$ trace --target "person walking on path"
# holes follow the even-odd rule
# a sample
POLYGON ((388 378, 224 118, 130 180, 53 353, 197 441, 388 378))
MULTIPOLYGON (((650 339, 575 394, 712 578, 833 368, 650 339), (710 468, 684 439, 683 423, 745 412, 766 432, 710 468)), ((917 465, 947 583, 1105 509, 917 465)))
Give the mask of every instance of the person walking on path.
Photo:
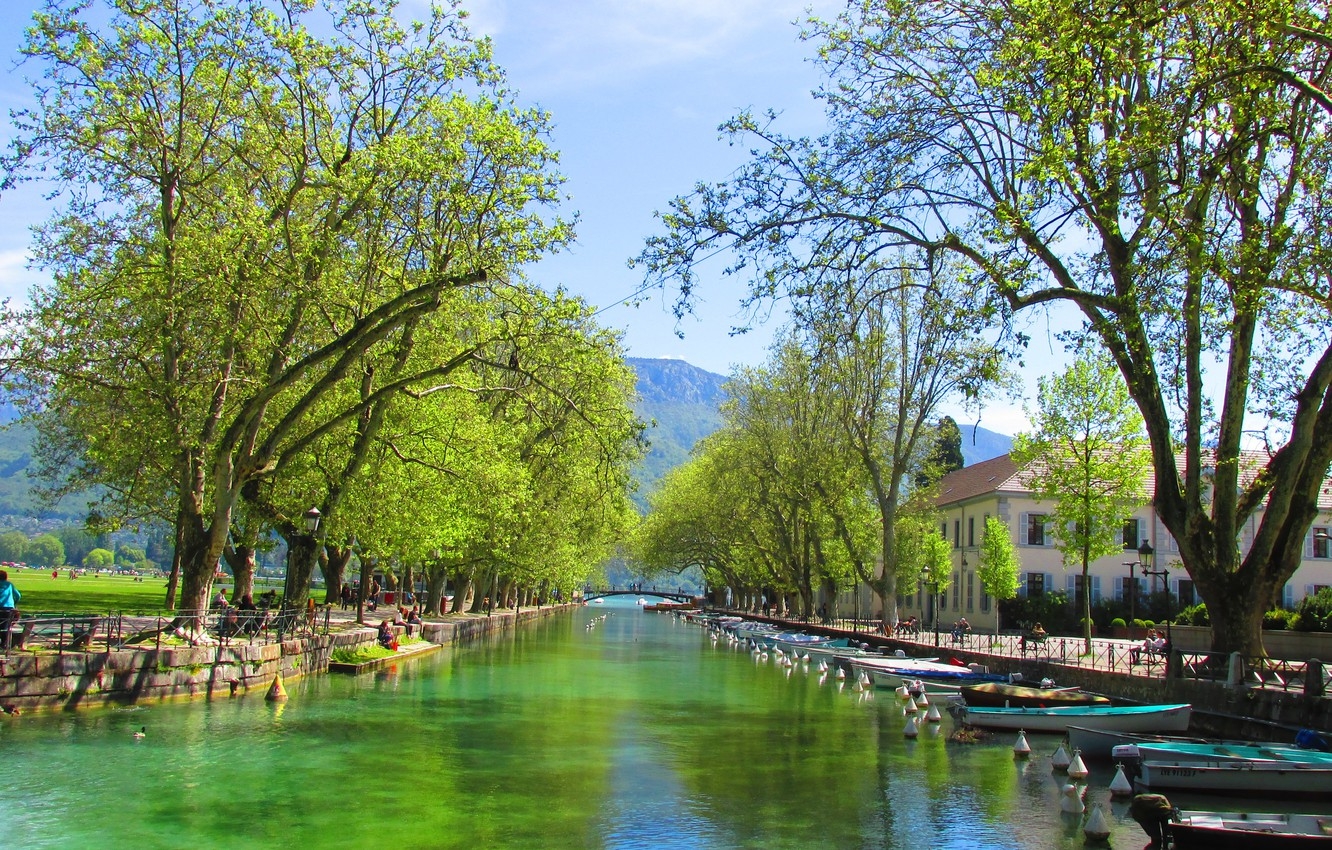
POLYGON ((18 617, 18 603, 22 595, 13 583, 9 581, 7 571, 0 570, 0 625, 3 629, 3 649, 7 652, 11 645, 11 630, 18 617))

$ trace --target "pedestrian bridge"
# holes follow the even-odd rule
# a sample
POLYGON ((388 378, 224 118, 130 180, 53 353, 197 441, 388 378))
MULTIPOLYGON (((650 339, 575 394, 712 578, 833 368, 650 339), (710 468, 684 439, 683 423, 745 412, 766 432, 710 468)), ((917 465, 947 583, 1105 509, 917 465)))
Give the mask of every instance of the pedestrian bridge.
POLYGON ((696 598, 693 594, 660 590, 632 589, 611 589, 584 590, 583 595, 584 601, 589 602, 593 599, 615 596, 656 597, 682 603, 690 603, 696 598))

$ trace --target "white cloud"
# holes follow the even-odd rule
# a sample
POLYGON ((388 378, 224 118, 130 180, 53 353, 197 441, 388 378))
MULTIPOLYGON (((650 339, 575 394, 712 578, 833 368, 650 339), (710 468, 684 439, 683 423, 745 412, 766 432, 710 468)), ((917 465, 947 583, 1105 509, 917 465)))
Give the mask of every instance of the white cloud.
POLYGON ((582 2, 526 2, 522 0, 473 0, 465 3, 473 32, 494 37, 503 64, 523 80, 522 89, 538 96, 572 88, 607 83, 624 84, 650 71, 704 62, 742 61, 762 47, 764 39, 753 38, 763 30, 793 42, 797 31, 790 23, 803 18, 806 0, 732 0, 723 4, 712 0, 586 0, 582 2))

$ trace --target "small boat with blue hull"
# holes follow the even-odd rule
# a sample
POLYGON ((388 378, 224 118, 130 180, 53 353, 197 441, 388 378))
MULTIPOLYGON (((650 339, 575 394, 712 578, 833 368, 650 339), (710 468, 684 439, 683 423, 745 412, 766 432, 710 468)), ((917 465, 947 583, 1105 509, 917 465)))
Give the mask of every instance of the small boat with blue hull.
POLYGON ((1067 729, 1069 750, 1078 749, 1084 758, 1111 759, 1120 748, 1147 743, 1181 743, 1223 745, 1249 745, 1253 743, 1248 741, 1213 739, 1194 737, 1174 736, 1144 732, 1133 732, 1104 729, 1090 729, 1071 723, 1067 729))
POLYGON ((1141 760, 1188 762, 1233 762, 1254 761, 1332 767, 1332 753, 1303 749, 1289 745, 1267 744, 1165 742, 1138 742, 1136 747, 1141 760))
POLYGON ((1284 850, 1298 848, 1332 848, 1332 815, 1271 813, 1181 811, 1168 827, 1175 850, 1284 850))
POLYGON ((755 635, 751 639, 758 643, 762 648, 771 648, 776 647, 786 651, 799 647, 818 645, 831 641, 831 637, 811 635, 799 632, 774 632, 755 635))
POLYGON ((852 659, 865 657, 874 658, 882 657, 879 652, 868 645, 849 638, 840 638, 830 641, 803 645, 797 649, 801 654, 808 655, 812 661, 824 661, 830 664, 844 663, 852 659))
POLYGON ((1167 705, 1124 706, 1081 706, 1050 708, 1016 707, 979 707, 967 706, 959 712, 962 722, 972 726, 1040 732, 1064 733, 1071 724, 1083 727, 1127 731, 1186 731, 1191 715, 1191 704, 1173 704, 1167 705))
POLYGON ((872 656, 848 659, 853 670, 867 673, 877 687, 896 689, 904 685, 910 689, 915 682, 921 682, 929 693, 956 693, 961 686, 965 685, 1007 681, 1007 677, 986 672, 980 669, 944 663, 931 659, 920 659, 886 656, 872 656))

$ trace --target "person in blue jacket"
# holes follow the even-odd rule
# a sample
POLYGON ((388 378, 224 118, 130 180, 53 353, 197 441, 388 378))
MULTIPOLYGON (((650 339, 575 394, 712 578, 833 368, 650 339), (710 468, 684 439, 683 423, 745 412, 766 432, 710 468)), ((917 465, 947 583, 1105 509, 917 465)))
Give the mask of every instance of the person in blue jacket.
POLYGON ((18 605, 21 595, 15 585, 9 581, 7 571, 0 570, 0 625, 3 629, 3 648, 6 652, 10 647, 12 628, 18 617, 18 605))

